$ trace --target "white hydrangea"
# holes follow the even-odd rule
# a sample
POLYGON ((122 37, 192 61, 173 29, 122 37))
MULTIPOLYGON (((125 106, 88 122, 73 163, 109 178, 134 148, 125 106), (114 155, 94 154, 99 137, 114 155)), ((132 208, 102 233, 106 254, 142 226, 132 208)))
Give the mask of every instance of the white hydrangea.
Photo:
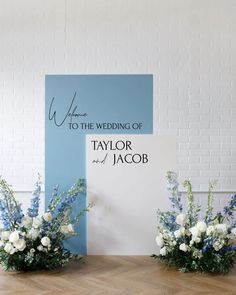
POLYGON ((207 226, 205 222, 204 221, 200 221, 196 223, 198 224, 196 226, 198 230, 202 233, 206 232, 207 228, 207 226))
POLYGON ((176 216, 176 223, 181 226, 184 226, 186 223, 187 219, 185 214, 181 213, 180 214, 176 216))
POLYGON ((226 235, 228 231, 227 225, 225 224, 216 224, 215 227, 216 232, 219 234, 226 235))

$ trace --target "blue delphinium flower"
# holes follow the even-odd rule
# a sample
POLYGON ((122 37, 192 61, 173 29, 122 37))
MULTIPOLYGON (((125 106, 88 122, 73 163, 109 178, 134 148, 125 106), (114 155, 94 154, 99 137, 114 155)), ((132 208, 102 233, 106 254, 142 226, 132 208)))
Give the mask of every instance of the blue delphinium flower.
POLYGON ((85 180, 80 180, 72 186, 68 191, 67 195, 61 200, 58 206, 58 211, 61 212, 65 211, 65 209, 70 207, 74 202, 79 194, 85 192, 86 185, 85 180))
POLYGON ((221 253, 219 254, 224 254, 228 252, 235 251, 236 251, 236 245, 229 245, 231 246, 226 246, 222 248, 219 252, 221 253))
POLYGON ((203 244, 204 244, 203 246, 203 250, 202 248, 203 253, 205 253, 209 251, 211 249, 212 249, 214 241, 215 240, 211 237, 208 237, 204 239, 203 244))
POLYGON ((21 206, 20 205, 16 207, 13 207, 11 210, 11 217, 13 222, 16 223, 20 224, 22 220, 22 219, 24 216, 24 214, 23 214, 21 206))
POLYGON ((22 212, 21 206, 18 202, 14 197, 13 191, 10 185, 8 185, 6 181, 0 177, 0 190, 1 194, 0 199, 0 217, 2 221, 3 225, 5 229, 9 229, 13 228, 15 224, 20 224, 21 222, 22 217, 24 216, 22 212))
POLYGON ((235 211, 236 205, 236 194, 235 194, 231 196, 231 199, 227 207, 226 205, 224 208, 224 213, 227 218, 227 216, 231 219, 233 219, 233 212, 235 211))
POLYGON ((165 212, 161 212, 159 209, 158 213, 159 217, 159 221, 162 226, 172 232, 173 232, 178 229, 179 226, 175 223, 176 216, 175 212, 171 212, 169 211, 165 212))
POLYGON ((5 201, 0 199, 0 220, 1 220, 5 230, 11 229, 10 228, 10 224, 9 220, 10 220, 7 208, 6 203, 5 201))
POLYGON ((35 185, 35 188, 32 194, 31 205, 29 209, 28 207, 28 216, 32 217, 36 217, 38 216, 39 204, 40 200, 41 186, 41 182, 39 178, 35 185))
POLYGON ((62 212, 74 202, 76 198, 76 196, 66 196, 61 202, 58 207, 58 211, 61 212, 62 212))
POLYGON ((167 189, 170 193, 169 200, 170 198, 172 208, 176 208, 181 212, 183 208, 181 202, 181 194, 178 189, 179 188, 179 184, 177 180, 177 175, 175 172, 169 171, 167 173, 167 189))

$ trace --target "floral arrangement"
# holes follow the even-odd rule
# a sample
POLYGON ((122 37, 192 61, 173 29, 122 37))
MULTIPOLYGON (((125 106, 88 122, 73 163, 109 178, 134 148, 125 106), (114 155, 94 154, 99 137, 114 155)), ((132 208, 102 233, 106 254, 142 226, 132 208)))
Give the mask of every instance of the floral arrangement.
POLYGON ((158 259, 168 265, 178 267, 183 272, 194 271, 212 273, 228 273, 236 261, 236 222, 234 222, 234 213, 236 206, 236 194, 231 197, 227 206, 224 207, 223 211, 213 215, 213 196, 212 192, 216 182, 214 181, 209 183, 209 187, 207 208, 203 218, 199 221, 199 213, 201 213, 201 207, 196 205, 194 201, 191 182, 187 180, 182 184, 187 191, 187 204, 186 213, 183 212, 183 206, 181 201, 182 197, 178 189, 179 185, 176 173, 168 171, 167 176, 168 190, 170 193, 171 208, 174 210, 165 212, 158 211, 159 223, 158 230, 159 232, 156 238, 157 245, 161 247, 159 255, 151 255, 156 259, 158 259))
POLYGON ((68 191, 59 193, 58 186, 54 188, 51 200, 47 210, 42 216, 39 216, 39 208, 41 188, 41 182, 39 178, 35 185, 35 188, 32 194, 31 205, 27 212, 23 214, 21 206, 15 198, 11 187, 4 179, 0 178, 0 216, 2 227, 0 230, 0 263, 4 270, 26 271, 46 269, 52 269, 64 266, 70 260, 74 258, 79 258, 79 256, 73 254, 63 246, 63 241, 71 237, 76 235, 74 228, 78 223, 81 217, 91 206, 91 204, 76 215, 72 217, 72 207, 77 197, 85 192, 85 181, 81 179, 76 182, 68 191))

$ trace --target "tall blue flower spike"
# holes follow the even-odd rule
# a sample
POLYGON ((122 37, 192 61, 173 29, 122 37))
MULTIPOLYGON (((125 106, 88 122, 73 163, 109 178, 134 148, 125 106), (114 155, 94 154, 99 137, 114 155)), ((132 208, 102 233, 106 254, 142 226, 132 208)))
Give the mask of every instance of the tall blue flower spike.
POLYGON ((39 206, 40 200, 41 188, 41 184, 40 175, 38 178, 38 181, 36 182, 34 190, 32 194, 31 205, 29 209, 28 207, 28 216, 31 217, 37 217, 38 215, 39 206))

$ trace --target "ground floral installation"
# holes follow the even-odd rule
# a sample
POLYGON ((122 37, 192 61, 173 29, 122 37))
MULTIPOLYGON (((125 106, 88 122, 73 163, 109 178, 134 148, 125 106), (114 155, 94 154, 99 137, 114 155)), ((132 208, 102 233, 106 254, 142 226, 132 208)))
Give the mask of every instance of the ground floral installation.
POLYGON ((234 213, 236 206, 236 194, 231 196, 228 205, 224 207, 223 211, 214 215, 212 206, 213 200, 213 196, 212 191, 215 185, 214 181, 209 183, 208 202, 204 218, 199 221, 199 214, 202 208, 194 203, 194 199, 191 182, 187 180, 182 184, 187 191, 187 206, 186 213, 183 212, 183 206, 181 200, 181 195, 178 189, 179 185, 176 173, 168 171, 167 176, 168 189, 170 194, 169 198, 171 202, 172 211, 164 212, 158 211, 159 224, 158 229, 159 232, 156 238, 157 245, 161 247, 159 255, 151 255, 170 266, 178 267, 182 272, 194 271, 212 273, 227 273, 234 265, 236 261, 236 223, 234 220, 234 213))
POLYGON ((31 205, 26 214, 22 212, 21 204, 19 204, 15 198, 11 187, 4 179, 0 178, 0 214, 2 226, 0 233, 0 263, 4 270, 13 270, 22 271, 48 269, 52 269, 64 266, 73 258, 80 258, 76 255, 73 255, 70 251, 64 248, 63 241, 73 236, 77 235, 74 229, 79 222, 80 218, 91 206, 91 205, 84 209, 74 216, 72 210, 73 204, 80 195, 85 193, 86 188, 84 180, 80 179, 66 192, 59 193, 58 187, 54 188, 48 210, 42 216, 38 216, 41 188, 40 178, 35 185, 31 201, 31 205))

